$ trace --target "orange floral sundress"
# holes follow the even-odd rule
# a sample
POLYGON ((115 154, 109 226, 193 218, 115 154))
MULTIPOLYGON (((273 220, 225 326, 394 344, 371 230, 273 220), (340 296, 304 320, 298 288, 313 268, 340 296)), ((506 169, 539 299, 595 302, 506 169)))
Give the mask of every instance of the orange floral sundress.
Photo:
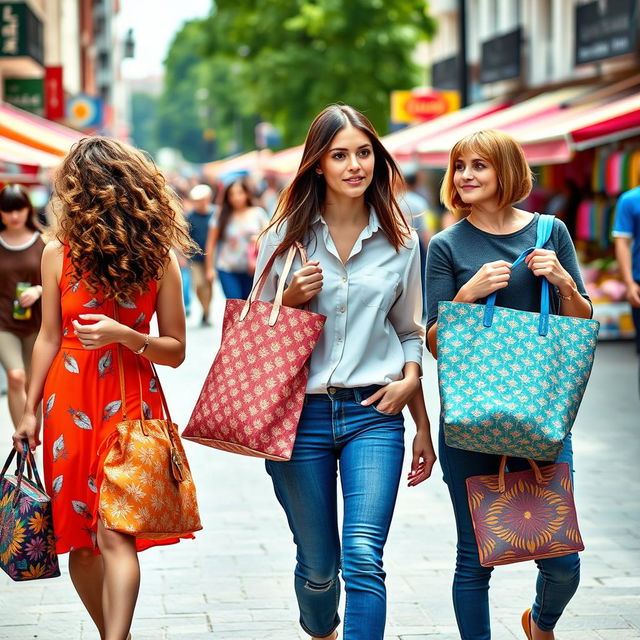
MULTIPOLYGON (((60 284, 62 329, 61 345, 46 378, 43 396, 43 453, 45 484, 51 498, 57 554, 85 547, 93 548, 97 552, 95 526, 100 488, 97 484, 99 458, 98 450, 102 442, 114 432, 116 424, 122 420, 122 402, 117 358, 118 350, 114 343, 97 350, 85 350, 74 333, 72 321, 82 314, 96 313, 114 317, 114 301, 89 292, 82 281, 72 281, 70 261, 65 250, 60 284)), ((141 413, 137 366, 142 377, 143 409, 147 418, 162 417, 162 406, 153 372, 148 361, 123 347, 119 350, 123 359, 127 413, 127 419, 139 419, 141 413)), ((118 305, 119 322, 145 333, 149 333, 149 323, 155 311, 157 295, 157 283, 152 280, 148 291, 129 302, 118 305)), ((176 543, 180 539, 146 540, 138 538, 136 542, 139 551, 152 546, 176 543)))

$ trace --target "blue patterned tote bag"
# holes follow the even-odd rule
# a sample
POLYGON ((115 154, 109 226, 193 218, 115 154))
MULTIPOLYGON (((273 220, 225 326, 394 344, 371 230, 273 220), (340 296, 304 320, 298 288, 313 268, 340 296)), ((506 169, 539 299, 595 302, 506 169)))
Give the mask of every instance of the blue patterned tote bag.
MULTIPOLYGON (((466 450, 547 461, 556 459, 573 424, 591 372, 599 327, 598 321, 550 314, 550 293, 548 280, 542 279, 540 314, 495 306, 496 293, 489 295, 485 305, 440 301, 438 308, 438 375, 445 440, 449 446, 466 450)), ((536 245, 523 252, 513 264, 512 269, 522 263, 530 252, 547 244, 553 226, 553 216, 541 215, 538 223, 536 245)))
POLYGON ((8 474, 7 471, 16 453, 15 448, 11 451, 0 474, 0 566, 14 581, 22 581, 60 576, 53 529, 51 503, 40 479, 33 456, 25 441, 24 453, 20 454, 15 474, 8 474), (35 482, 24 476, 25 465, 34 474, 35 482))

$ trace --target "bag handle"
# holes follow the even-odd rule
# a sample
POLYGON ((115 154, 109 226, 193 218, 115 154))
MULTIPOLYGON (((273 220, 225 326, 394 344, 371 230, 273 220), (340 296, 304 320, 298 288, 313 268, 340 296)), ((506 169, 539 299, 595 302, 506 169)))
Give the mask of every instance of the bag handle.
MULTIPOLYGON (((118 370, 119 374, 123 420, 127 420, 126 395, 123 364, 122 347, 118 342, 117 347, 118 370)), ((153 362, 149 361, 156 383, 161 400, 166 419, 172 424, 172 421, 166 399, 157 371, 153 362)), ((143 407, 143 401, 142 384, 139 361, 136 356, 136 367, 138 380, 140 405, 141 425, 144 433, 144 421, 145 419, 143 407)), ((119 315, 117 303, 114 300, 114 319, 119 323, 119 315)))
POLYGON ((0 474, 0 479, 4 477, 15 455, 18 454, 18 460, 16 472, 17 483, 12 506, 14 507, 18 504, 25 466, 26 463, 29 474, 33 472, 38 488, 44 493, 46 493, 38 472, 35 460, 33 454, 29 448, 27 439, 22 439, 23 451, 19 453, 14 447, 7 458, 0 474))
MULTIPOLYGON (((290 271, 297 253, 299 253, 303 266, 307 260, 307 254, 305 249, 300 242, 295 242, 288 250, 282 272, 280 276, 273 304, 273 308, 269 320, 269 326, 274 326, 279 316, 287 277, 290 271)), ((252 303, 259 299, 266 281, 266 277, 274 264, 276 256, 275 251, 260 275, 256 280, 241 312, 239 319, 240 322, 244 321, 248 314, 252 303)))
MULTIPOLYGON (((507 456, 503 455, 501 459, 498 477, 498 487, 500 493, 504 493, 506 489, 505 477, 505 473, 507 460, 507 456)), ((543 478, 539 467, 533 459, 527 458, 527 460, 532 468, 534 472, 535 477, 538 484, 543 484, 543 478)))
MULTIPOLYGON (((550 238, 553 227, 554 216, 541 214, 540 213, 537 225, 537 236, 535 246, 527 249, 521 253, 511 266, 512 269, 522 263, 529 254, 537 248, 543 248, 550 238)), ((540 336, 546 336, 548 332, 550 308, 550 286, 548 281, 543 275, 542 280, 541 295, 540 316, 538 332, 540 336)), ((483 321, 484 327, 491 327, 493 321, 497 291, 487 296, 483 321)))

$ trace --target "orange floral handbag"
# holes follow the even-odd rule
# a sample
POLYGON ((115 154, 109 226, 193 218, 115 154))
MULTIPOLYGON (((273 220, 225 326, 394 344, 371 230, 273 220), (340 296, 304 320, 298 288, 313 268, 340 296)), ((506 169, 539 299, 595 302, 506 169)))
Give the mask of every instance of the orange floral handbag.
POLYGON ((256 281, 247 300, 231 299, 226 302, 221 345, 209 372, 188 424, 182 435, 186 439, 211 447, 235 453, 281 461, 290 460, 304 399, 309 370, 309 359, 324 326, 325 316, 308 310, 282 306, 282 300, 287 276, 298 251, 303 265, 306 261, 306 253, 301 244, 289 248, 273 304, 259 300, 264 282, 275 260, 273 255, 256 281))
MULTIPOLYGON (((97 483, 100 488, 98 514, 105 528, 141 538, 154 540, 186 536, 202 529, 197 502, 196 492, 177 426, 172 422, 166 400, 155 368, 151 362, 166 419, 145 419, 143 410, 139 420, 127 420, 121 348, 118 344, 118 363, 120 379, 123 420, 116 426, 116 430, 103 442, 98 453, 103 463, 99 465, 97 483)), ((138 363, 138 377, 141 407, 143 407, 140 368, 138 363)))
POLYGON ((540 467, 532 460, 528 460, 532 468, 522 471, 505 473, 507 457, 503 455, 498 475, 473 476, 466 479, 469 504, 481 565, 487 567, 535 559, 552 558, 584 550, 584 546, 579 530, 572 489, 571 472, 567 463, 556 463, 540 467))

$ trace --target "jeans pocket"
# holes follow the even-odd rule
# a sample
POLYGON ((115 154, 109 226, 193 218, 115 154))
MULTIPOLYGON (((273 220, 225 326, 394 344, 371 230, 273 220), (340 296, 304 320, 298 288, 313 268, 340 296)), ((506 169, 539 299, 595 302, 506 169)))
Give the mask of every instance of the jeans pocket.
POLYGON ((394 417, 399 415, 403 412, 401 411, 397 413, 389 413, 382 411, 381 410, 376 407, 378 406, 371 404, 373 405, 369 405, 375 412, 383 416, 390 417, 394 417))

